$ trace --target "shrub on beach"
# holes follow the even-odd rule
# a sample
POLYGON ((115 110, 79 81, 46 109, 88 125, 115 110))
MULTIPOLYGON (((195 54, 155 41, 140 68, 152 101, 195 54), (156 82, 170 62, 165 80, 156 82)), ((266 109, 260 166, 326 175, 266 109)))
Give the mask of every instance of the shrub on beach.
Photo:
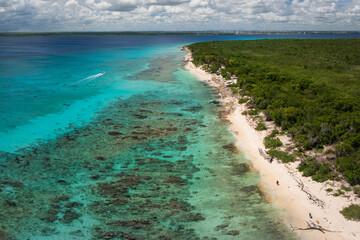
POLYGON ((356 204, 351 204, 351 205, 345 208, 341 211, 340 211, 345 218, 349 220, 351 220, 360 221, 360 205, 356 204))
POLYGON ((280 139, 279 138, 271 137, 271 135, 270 135, 264 138, 264 144, 266 148, 275 149, 273 148, 281 147, 283 145, 280 139))
POLYGON ((325 163, 320 163, 314 158, 309 158, 304 161, 298 166, 299 171, 303 172, 303 176, 311 176, 313 180, 319 182, 323 182, 327 180, 334 180, 335 176, 335 174, 331 169, 329 164, 325 163))
POLYGON ((296 160, 293 156, 288 154, 285 152, 277 150, 269 150, 267 153, 272 157, 276 158, 280 160, 285 163, 292 162, 294 162, 296 160))
POLYGON ((246 110, 242 112, 242 115, 246 115, 255 116, 259 114, 259 110, 255 109, 248 109, 250 110, 246 110))
POLYGON ((245 103, 249 101, 249 98, 243 97, 245 98, 240 98, 239 100, 239 104, 245 103))
POLYGON ((279 134, 279 131, 276 129, 275 129, 270 133, 272 134, 268 135, 268 137, 273 138, 278 134, 279 134))
POLYGON ((353 186, 353 191, 357 196, 358 197, 360 198, 360 186, 355 186, 354 188, 353 186))
POLYGON ((262 121, 260 121, 255 129, 255 130, 260 131, 267 130, 266 124, 262 121))
POLYGON ((338 190, 332 195, 336 197, 343 195, 345 192, 340 189, 336 189, 338 190))
POLYGON ((239 94, 239 89, 237 88, 231 88, 233 94, 239 94))
POLYGON ((248 111, 248 115, 255 116, 253 115, 258 115, 259 114, 259 110, 257 109, 251 109, 249 110, 248 111))
POLYGON ((347 187, 343 185, 342 184, 341 189, 347 192, 350 192, 352 190, 351 187, 347 187))

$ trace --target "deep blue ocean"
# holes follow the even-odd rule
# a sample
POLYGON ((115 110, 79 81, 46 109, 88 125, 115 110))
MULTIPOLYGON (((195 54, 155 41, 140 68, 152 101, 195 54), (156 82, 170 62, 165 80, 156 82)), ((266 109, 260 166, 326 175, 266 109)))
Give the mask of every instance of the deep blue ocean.
POLYGON ((0 236, 6 236, 10 239, 220 239, 294 239, 298 238, 281 222, 281 212, 267 203, 257 185, 259 177, 250 171, 245 158, 231 146, 235 140, 227 130, 228 126, 220 117, 222 108, 211 101, 218 97, 213 90, 183 69, 183 45, 203 41, 238 39, 246 40, 269 38, 359 38, 360 34, 302 34, 298 35, 245 35, 181 36, 114 36, 72 37, 0 37, 0 217, 0 236))

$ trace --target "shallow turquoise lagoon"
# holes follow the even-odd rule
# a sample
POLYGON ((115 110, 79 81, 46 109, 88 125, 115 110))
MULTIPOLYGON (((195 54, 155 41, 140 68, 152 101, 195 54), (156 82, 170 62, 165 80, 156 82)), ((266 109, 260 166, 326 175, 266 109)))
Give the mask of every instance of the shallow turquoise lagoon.
POLYGON ((183 45, 195 41, 234 38, 236 36, 210 37, 188 36, 183 38, 169 37, 112 37, 1 39, 0 64, 1 69, 0 86, 1 99, 0 104, 0 239, 230 239, 294 239, 298 238, 281 222, 281 213, 266 202, 257 185, 259 177, 249 169, 248 162, 234 145, 234 139, 228 131, 228 125, 222 118, 224 109, 217 102, 217 93, 183 69, 182 57, 186 54, 179 50, 183 45))

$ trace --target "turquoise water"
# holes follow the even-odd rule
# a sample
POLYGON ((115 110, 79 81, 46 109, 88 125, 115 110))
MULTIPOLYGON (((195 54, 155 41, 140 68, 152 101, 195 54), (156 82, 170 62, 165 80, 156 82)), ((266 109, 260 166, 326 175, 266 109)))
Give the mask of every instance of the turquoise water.
POLYGON ((1 93, 2 99, 0 129, 0 139, 7 139, 0 143, 0 151, 13 152, 20 148, 25 147, 40 139, 47 139, 58 134, 54 129, 62 131, 72 125, 80 125, 90 119, 98 110, 116 97, 126 98, 134 94, 157 87, 142 80, 137 82, 127 80, 128 76, 147 68, 149 57, 155 59, 165 51, 173 51, 166 47, 156 48, 148 46, 137 49, 133 47, 129 48, 91 50, 70 52, 56 55, 51 54, 8 58, 1 67, 6 70, 2 75, 2 84, 1 93), (92 77, 102 72, 106 73, 96 78, 92 77))
MULTIPOLYGON (((183 69, 181 46, 190 42, 205 40, 214 40, 214 36, 190 36, 181 38, 172 37, 72 38, 56 38, 4 39, 0 41, 1 92, 0 133, 0 239, 221 239, 298 239, 281 221, 281 213, 266 202, 257 185, 259 177, 249 170, 248 161, 234 146, 234 139, 228 131, 228 124, 221 118, 224 109, 212 101, 218 98, 216 92, 183 69)), ((217 36, 217 38, 235 38, 217 36)))

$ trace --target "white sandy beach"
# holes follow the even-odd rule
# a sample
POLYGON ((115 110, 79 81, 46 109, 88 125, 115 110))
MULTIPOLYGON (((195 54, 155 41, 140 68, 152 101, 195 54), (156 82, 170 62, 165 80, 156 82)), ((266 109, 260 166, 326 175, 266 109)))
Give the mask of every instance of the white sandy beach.
MULTIPOLYGON (((237 141, 237 145, 251 162, 253 169, 259 173, 261 181, 260 186, 266 195, 269 202, 282 211, 285 224, 290 227, 307 228, 307 222, 311 221, 316 224, 320 224, 323 228, 334 232, 325 231, 325 233, 315 229, 309 230, 293 230, 298 234, 301 239, 323 240, 336 240, 340 239, 349 240, 360 239, 360 222, 350 221, 346 220, 339 211, 352 203, 356 204, 360 204, 360 200, 352 194, 346 193, 347 197, 343 196, 336 197, 326 191, 328 187, 335 188, 342 185, 339 183, 318 183, 313 181, 308 177, 303 177, 296 168, 300 162, 286 164, 280 163, 276 160, 271 163, 263 158, 259 152, 259 148, 265 150, 263 143, 263 138, 270 133, 274 126, 271 122, 266 122, 268 130, 264 131, 255 131, 256 124, 253 120, 246 116, 241 114, 246 108, 245 104, 238 104, 239 97, 233 95, 226 82, 221 76, 211 74, 200 68, 197 68, 191 61, 191 53, 189 52, 185 58, 185 68, 200 79, 217 89, 222 97, 222 103, 229 111, 228 120, 231 122, 230 129, 234 134, 237 141), (279 187, 275 182, 279 180, 279 187), (312 219, 309 218, 309 212, 312 216, 312 219)), ((291 141, 286 136, 280 139, 284 142, 291 141)))

